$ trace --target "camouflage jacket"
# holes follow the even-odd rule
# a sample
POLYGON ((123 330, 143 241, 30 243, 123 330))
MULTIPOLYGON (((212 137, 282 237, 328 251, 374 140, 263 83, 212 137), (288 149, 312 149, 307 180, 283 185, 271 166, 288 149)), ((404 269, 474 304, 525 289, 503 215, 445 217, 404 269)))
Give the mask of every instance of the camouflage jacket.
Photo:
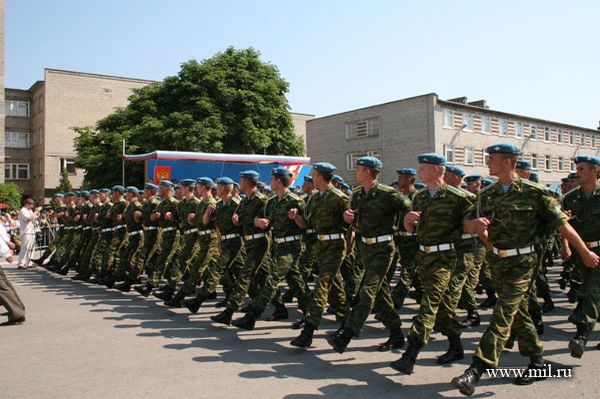
POLYGON ((193 196, 189 199, 184 199, 178 202, 178 211, 180 222, 180 228, 183 230, 187 230, 195 227, 194 224, 190 224, 188 221, 188 216, 193 213, 196 214, 196 218, 198 218, 198 214, 196 213, 196 209, 201 201, 197 197, 193 196))
POLYGON ((122 215, 128 203, 125 199, 122 199, 118 201, 113 203, 113 205, 109 211, 110 216, 112 220, 112 225, 115 226, 125 224, 124 218, 123 218, 119 221, 117 216, 122 215))
POLYGON ((332 188, 324 192, 313 194, 310 200, 310 207, 306 206, 304 210, 304 217, 315 230, 317 234, 328 234, 345 233, 347 226, 343 219, 343 214, 348 208, 348 196, 336 188, 332 188))
POLYGON ((157 206, 155 210, 156 212, 160 212, 159 226, 163 228, 174 227, 178 227, 179 223, 179 218, 177 210, 177 206, 178 202, 173 196, 168 198, 164 198, 157 206), (172 220, 166 220, 166 213, 171 211, 172 215, 172 220))
POLYGON ((263 194, 255 190, 251 195, 243 198, 236 212, 239 216, 239 218, 244 235, 250 235, 263 232, 264 231, 254 225, 254 219, 257 217, 262 218, 267 216, 264 213, 265 205, 267 201, 267 197, 263 194))
POLYGON ((235 211, 239 205, 241 201, 239 198, 231 197, 228 201, 224 202, 221 200, 217 202, 217 205, 215 210, 211 216, 214 220, 215 226, 218 229, 221 236, 234 233, 241 233, 241 228, 234 225, 232 221, 232 217, 235 211))
POLYGON ((158 226, 160 221, 155 221, 151 220, 151 215, 154 213, 160 202, 159 198, 153 197, 152 199, 144 201, 142 205, 142 222, 143 226, 147 227, 152 226, 158 226))
POLYGON ((196 224, 199 230, 215 229, 214 214, 209 217, 208 224, 203 224, 203 217, 208 207, 208 205, 217 203, 217 201, 214 197, 210 196, 211 197, 204 198, 199 202, 195 210, 196 214, 196 224))
POLYGON ((139 230, 142 228, 141 223, 139 223, 135 220, 134 213, 137 211, 141 211, 143 205, 139 201, 135 200, 134 202, 129 202, 123 212, 123 220, 127 227, 127 231, 130 232, 139 230))
POLYGON ((280 199, 277 195, 270 197, 265 206, 265 215, 269 220, 269 225, 272 232, 273 236, 277 238, 302 234, 302 229, 299 228, 295 221, 288 218, 288 213, 290 209, 297 208, 301 216, 305 205, 303 200, 289 190, 280 199))
POLYGON ((584 241, 595 241, 600 240, 600 184, 597 184, 595 189, 589 198, 584 193, 582 187, 577 187, 566 194, 563 203, 564 209, 571 212, 571 217, 569 222, 578 233, 584 241))

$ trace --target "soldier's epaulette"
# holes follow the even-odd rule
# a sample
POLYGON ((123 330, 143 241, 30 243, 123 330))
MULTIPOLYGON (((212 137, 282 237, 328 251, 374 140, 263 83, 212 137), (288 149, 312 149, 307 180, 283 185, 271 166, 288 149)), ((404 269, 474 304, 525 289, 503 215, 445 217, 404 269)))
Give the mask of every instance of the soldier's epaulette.
POLYGON ((427 190, 428 192, 428 188, 426 187, 415 191, 414 196, 413 194, 413 199, 417 197, 417 196, 422 194, 426 192, 427 190))
POLYGON ((539 189, 545 191, 547 191, 546 187, 544 185, 537 183, 531 181, 527 179, 521 179, 522 183, 525 185, 539 189))
POLYGON ((577 186, 569 191, 563 195, 563 199, 567 199, 566 198, 571 196, 572 195, 577 191, 579 190, 580 186, 577 186))
MULTIPOLYGON (((362 190, 362 186, 358 186, 352 189, 352 193, 353 195, 358 193, 362 190)), ((341 190, 335 189, 339 191, 341 190)))
POLYGON ((302 199, 299 196, 294 193, 290 191, 289 193, 290 197, 297 201, 299 201, 302 199))
POLYGON ((491 184, 483 188, 479 191, 478 195, 480 195, 490 190, 491 188, 495 187, 496 183, 492 184, 491 184))
POLYGON ((258 191, 257 190, 255 194, 258 198, 263 199, 268 199, 266 200, 270 199, 267 195, 258 191))
MULTIPOLYGON (((342 191, 334 187, 331 191, 333 193, 339 197, 344 199, 346 200, 348 199, 348 195, 342 191)), ((352 193, 353 193, 353 196, 357 191, 354 190, 360 190, 360 186, 358 189, 355 188, 352 193)))
POLYGON ((232 195, 231 200, 232 201, 237 205, 239 205, 241 203, 241 199, 237 197, 233 197, 232 195))
POLYGON ((456 188, 450 185, 447 185, 447 190, 458 196, 465 198, 469 198, 468 197, 467 193, 463 190, 458 188, 456 188))

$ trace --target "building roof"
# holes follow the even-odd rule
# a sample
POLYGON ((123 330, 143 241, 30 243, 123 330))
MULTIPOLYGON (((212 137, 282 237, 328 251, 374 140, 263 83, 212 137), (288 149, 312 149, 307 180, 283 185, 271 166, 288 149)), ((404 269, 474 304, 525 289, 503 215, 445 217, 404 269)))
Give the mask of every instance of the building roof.
POLYGON ((108 79, 113 80, 121 80, 131 82, 154 83, 158 81, 119 76, 101 74, 82 72, 73 71, 57 69, 49 68, 45 68, 45 72, 64 74, 72 75, 77 76, 91 77, 108 79))

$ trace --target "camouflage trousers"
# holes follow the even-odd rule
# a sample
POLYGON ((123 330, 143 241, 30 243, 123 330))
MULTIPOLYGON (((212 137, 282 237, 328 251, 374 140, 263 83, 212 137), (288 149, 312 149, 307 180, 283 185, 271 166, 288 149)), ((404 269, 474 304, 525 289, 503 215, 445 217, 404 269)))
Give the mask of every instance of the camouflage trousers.
POLYGON ((218 255, 211 263, 208 267, 208 272, 203 286, 195 292, 199 296, 206 297, 215 292, 218 285, 221 281, 224 281, 224 290, 228 298, 233 289, 235 282, 235 276, 239 270, 240 265, 242 264, 245 256, 245 251, 242 245, 241 238, 233 238, 225 240, 220 240, 218 255))
POLYGON ((199 287, 201 282, 201 278, 210 265, 217 259, 218 253, 218 238, 216 232, 211 233, 213 234, 202 236, 198 239, 198 249, 191 260, 189 266, 189 272, 184 281, 183 289, 186 294, 192 294, 196 292, 196 287, 199 287))
POLYGON ((359 303, 353 307, 345 322, 344 326, 358 336, 373 307, 376 306, 379 320, 390 330, 399 330, 401 325, 400 319, 394 308, 389 283, 387 276, 388 271, 394 258, 395 248, 393 241, 378 243, 369 246, 361 241, 358 244, 358 253, 365 269, 365 273, 359 293, 359 303))
POLYGON ((323 313, 326 310, 328 301, 333 305, 336 311, 336 320, 343 321, 349 313, 349 309, 345 292, 342 285, 342 279, 340 271, 345 256, 346 246, 344 240, 338 240, 318 241, 316 244, 316 266, 318 267, 319 273, 315 283, 314 290, 307 306, 304 318, 306 323, 310 324, 317 329, 319 328, 323 313))
POLYGON ((475 289, 478 283, 480 273, 486 257, 486 248, 479 242, 473 252, 474 256, 473 265, 468 272, 467 278, 462 291, 462 295, 459 302, 462 303, 463 308, 468 311, 472 311, 476 310, 478 306, 475 294, 475 289))
MULTIPOLYGON (((436 318, 445 294, 448 288, 457 260, 457 253, 453 250, 425 254, 419 250, 416 257, 417 268, 423 287, 423 294, 417 316, 410 329, 407 337, 417 342, 421 345, 426 345, 429 340, 430 334, 436 323, 436 318)), ((447 327, 441 323, 440 329, 444 329, 447 327)))
POLYGON ((134 235, 128 234, 119 248, 119 262, 114 273, 114 277, 118 280, 131 280, 131 276, 130 272, 132 269, 131 264, 135 261, 135 257, 142 248, 143 234, 136 234, 134 235))
POLYGON ((53 257, 61 266, 64 259, 65 261, 68 256, 69 251, 72 247, 71 246, 73 240, 74 232, 73 228, 66 231, 64 237, 57 246, 56 251, 53 257))
POLYGON ((89 229, 82 230, 79 238, 77 247, 72 252, 68 261, 70 265, 78 264, 77 270, 80 271, 83 257, 85 253, 86 249, 90 242, 93 236, 91 228, 87 228, 89 229))
POLYGON ((91 229, 90 237, 88 241, 83 250, 81 258, 79 262, 79 271, 84 274, 91 274, 91 263, 93 258, 94 252, 100 238, 100 233, 96 230, 91 229))
MULTIPOLYGON (((156 287, 162 276, 167 274, 167 277, 171 275, 171 268, 173 267, 179 246, 179 230, 175 229, 167 232, 163 231, 159 234, 155 250, 148 262, 146 266, 148 278, 147 284, 152 287, 156 287)), ((175 289, 176 287, 169 282, 170 288, 175 289)))
MULTIPOLYGON (((310 234, 315 237, 305 238, 305 249, 300 257, 298 264, 298 268, 304 282, 306 292, 310 292, 310 289, 308 285, 308 281, 313 271, 314 266, 316 262, 316 247, 317 243, 316 234, 310 234)), ((292 278, 293 271, 290 271, 286 277, 286 279, 292 278)), ((299 294, 291 288, 293 287, 289 287, 295 297, 299 294)))
POLYGON ((104 254, 103 253, 101 269, 100 273, 103 275, 112 274, 115 270, 119 262, 119 249, 124 239, 126 234, 126 229, 124 227, 114 231, 104 254))
MULTIPOLYGON (((588 332, 592 332, 600 314, 600 267, 593 268, 589 268, 584 265, 578 254, 573 254, 574 262, 581 272, 583 282, 577 293, 578 297, 578 305, 575 310, 574 316, 577 324, 585 327, 588 332)), ((592 250, 596 253, 600 255, 600 248, 597 247, 592 250)))
POLYGON ((259 287, 263 286, 266 279, 264 272, 260 272, 261 266, 268 260, 270 248, 269 238, 259 238, 252 240, 244 241, 244 245, 246 250, 246 257, 244 263, 241 268, 232 293, 228 301, 227 307, 236 311, 241 306, 249 290, 251 284, 253 284, 257 293, 259 291, 259 287))
POLYGON ((66 248, 60 260, 60 264, 65 265, 72 262, 77 260, 81 249, 82 241, 82 231, 80 226, 78 229, 73 229, 73 233, 71 241, 70 247, 66 248))
MULTIPOLYGON (((400 307, 402 306, 414 282, 419 281, 419 277, 416 274, 416 265, 415 258, 418 251, 418 245, 414 237, 398 237, 396 240, 397 255, 401 266, 399 279, 392 292, 392 297, 395 304, 400 307)), ((417 284, 418 295, 422 297, 422 288, 420 284, 417 284)))
POLYGON ((349 300, 355 297, 358 293, 361 287, 365 272, 365 268, 361 258, 357 253, 358 248, 355 240, 351 250, 344 258, 340 271, 343 278, 346 296, 349 300))
POLYGON ((104 257, 107 253, 107 251, 112 239, 112 232, 99 232, 100 236, 94 249, 90 264, 90 272, 93 274, 100 272, 102 266, 104 261, 104 257))
POLYGON ((55 236, 46 249, 42 254, 42 258, 47 258, 59 247, 62 240, 64 240, 65 234, 65 232, 64 227, 58 230, 55 236))
POLYGON ((183 279, 188 279, 192 269, 197 267, 191 262, 195 260, 199 249, 198 236, 197 232, 187 234, 183 234, 180 239, 180 250, 174 262, 172 270, 171 277, 176 285, 183 279))
POLYGON ((144 231, 142 243, 140 249, 131 261, 129 275, 131 281, 136 281, 142 273, 149 260, 157 249, 159 233, 157 229, 149 230, 147 229, 144 231))
POLYGON ((298 267, 298 262, 303 251, 303 244, 299 239, 298 241, 279 244, 273 244, 273 255, 268 263, 270 271, 264 285, 251 305, 255 315, 260 317, 272 299, 277 306, 285 306, 279 294, 279 285, 286 276, 291 274, 287 281, 292 290, 298 293, 298 299, 299 309, 305 310, 309 299, 302 276, 298 267))
POLYGON ((492 367, 497 367, 501 353, 511 333, 511 326, 517 338, 520 354, 527 357, 543 355, 543 348, 528 310, 529 293, 534 271, 537 267, 538 257, 536 253, 501 258, 491 253, 487 257, 498 296, 498 300, 494 308, 489 325, 480 340, 474 355, 492 367))

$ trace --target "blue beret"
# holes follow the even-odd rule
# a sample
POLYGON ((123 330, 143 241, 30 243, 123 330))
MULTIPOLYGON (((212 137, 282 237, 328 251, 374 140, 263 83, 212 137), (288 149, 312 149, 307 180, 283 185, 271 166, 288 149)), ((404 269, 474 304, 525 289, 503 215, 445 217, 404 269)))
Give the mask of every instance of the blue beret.
POLYGON ((73 192, 74 196, 79 197, 80 197, 81 193, 80 191, 75 191, 73 192))
POLYGON ((230 178, 225 176, 217 179, 217 183, 223 185, 235 184, 234 183, 234 181, 230 178))
POLYGON ((532 181, 533 182, 539 183, 539 177, 537 173, 536 172, 532 172, 530 175, 528 180, 532 181))
POLYGON ((124 194, 125 188, 121 185, 116 185, 112 187, 112 191, 116 191, 122 194, 123 192, 124 194))
POLYGON ((201 177, 197 179, 197 183, 201 185, 211 187, 211 189, 214 185, 214 181, 211 178, 207 177, 201 177))
POLYGON ((598 166, 600 166, 600 158, 595 156, 587 155, 579 155, 581 156, 577 156, 573 159, 575 164, 584 163, 589 163, 598 166))
POLYGON ((279 166, 271 170, 271 175, 288 176, 293 176, 293 173, 288 169, 282 166, 279 166))
POLYGON ((90 196, 91 195, 95 195, 99 194, 99 190, 95 189, 93 189, 89 191, 90 196))
POLYGON ((344 182, 343 184, 342 182, 342 188, 347 191, 349 191, 351 188, 348 184, 344 182))
POLYGON ((371 168, 381 170, 382 166, 382 162, 378 159, 374 157, 370 156, 364 156, 366 157, 361 157, 356 160, 356 164, 359 165, 369 168, 371 168))
POLYGON ((446 159, 445 157, 435 153, 425 153, 417 156, 417 158, 418 162, 423 164, 442 165, 446 165, 446 159))
POLYGON ((152 183, 145 183, 144 188, 144 189, 155 190, 153 191, 158 191, 158 186, 152 183))
POLYGON ((532 169, 532 165, 529 161, 525 160, 518 160, 516 166, 517 169, 524 170, 530 170, 532 169))
POLYGON ((196 184, 196 180, 194 179, 183 179, 178 183, 182 186, 193 186, 196 184))
POLYGON ((417 174, 417 173, 416 169, 410 168, 405 168, 397 170, 397 173, 400 175, 405 175, 416 176, 417 174))
POLYGON ((570 179, 577 179, 578 177, 576 172, 572 172, 568 174, 567 178, 570 179))
POLYGON ((465 176, 465 171, 461 167, 454 165, 449 164, 449 165, 446 166, 446 171, 453 173, 461 178, 465 176))
POLYGON ((251 170, 246 170, 239 173, 240 178, 243 178, 257 181, 259 179, 260 175, 257 171, 251 170))
POLYGON ((414 185, 417 190, 423 189, 427 187, 427 185, 423 183, 415 183, 414 185))
POLYGON ((111 190, 107 188, 103 188, 99 190, 101 194, 102 193, 107 193, 107 194, 111 193, 111 190))
POLYGON ((170 187, 170 188, 174 187, 174 185, 171 181, 165 180, 161 180, 159 183, 159 185, 166 187, 170 187))
POLYGON ((264 189, 266 185, 265 182, 261 181, 259 181, 257 185, 258 188, 263 189, 264 189))
POLYGON ((52 197, 57 198, 62 198, 60 199, 64 198, 64 194, 60 193, 57 193, 52 197))
POLYGON ((486 152, 490 154, 496 153, 512 155, 521 155, 521 151, 519 147, 511 143, 498 143, 500 144, 495 144, 486 148, 486 152))
POLYGON ((89 197, 90 193, 89 191, 83 190, 85 191, 81 191, 80 194, 81 197, 85 197, 85 198, 89 197))
POLYGON ((482 180, 482 184, 484 187, 494 184, 494 181, 488 178, 483 178, 482 180))
POLYGON ((236 187, 238 190, 240 187, 240 186, 239 182, 235 182, 234 180, 233 184, 235 188, 236 187))
POLYGON ((479 174, 472 174, 474 175, 469 175, 463 178, 467 182, 480 181, 482 178, 483 177, 479 174))
POLYGON ((139 191, 137 187, 133 186, 128 186, 127 185, 126 190, 129 193, 138 194, 139 191))
POLYGON ((305 176, 304 177, 304 182, 313 183, 313 178, 311 177, 313 176, 307 175, 305 176))
POLYGON ((75 195, 74 192, 69 192, 65 193, 65 196, 74 196, 75 195))
POLYGON ((313 169, 317 171, 318 172, 326 174, 332 174, 337 168, 333 165, 331 163, 325 162, 318 162, 313 165, 313 169))
POLYGON ((344 183, 344 179, 339 175, 334 175, 332 179, 332 182, 338 184, 342 185, 344 183))

